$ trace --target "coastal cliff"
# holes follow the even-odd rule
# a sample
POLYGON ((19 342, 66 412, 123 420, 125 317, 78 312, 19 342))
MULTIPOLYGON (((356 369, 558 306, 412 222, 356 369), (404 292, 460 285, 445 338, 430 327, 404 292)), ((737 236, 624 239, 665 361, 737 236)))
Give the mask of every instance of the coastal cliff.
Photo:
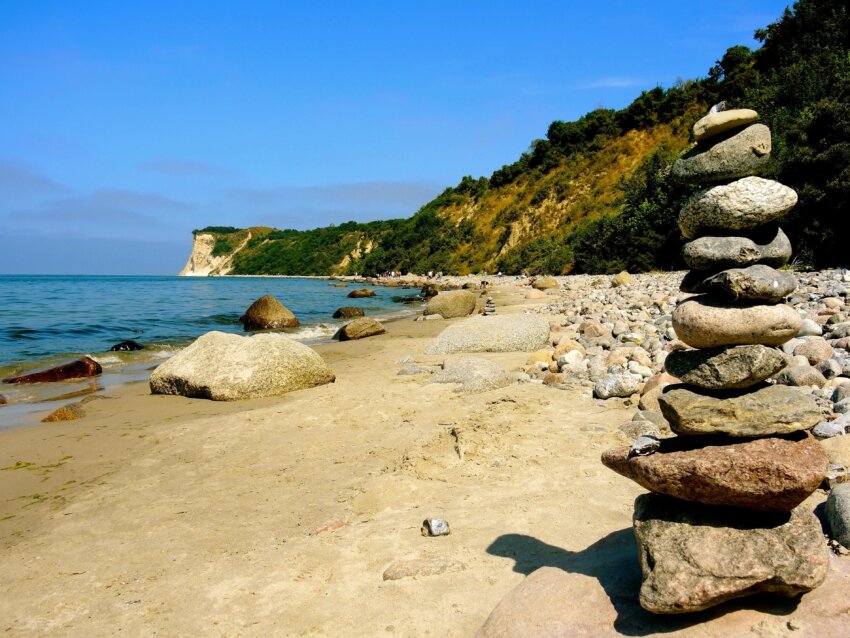
POLYGON ((194 239, 191 253, 187 262, 183 269, 179 272, 179 276, 209 276, 226 275, 232 273, 234 257, 239 250, 244 247, 250 237, 250 229, 246 240, 234 247, 230 247, 225 251, 217 252, 216 247, 218 236, 210 232, 199 232, 194 234, 194 239))
POLYGON ((374 274, 390 271, 468 274, 484 270, 556 274, 632 272, 681 268, 681 238, 674 215, 693 191, 670 176, 671 164, 694 142, 689 125, 715 104, 755 109, 773 133, 773 150, 760 175, 786 184, 800 194, 799 202, 784 223, 789 233, 798 238, 795 248, 798 263, 822 268, 847 264, 845 237, 850 230, 850 108, 843 96, 850 94, 850 48, 847 37, 850 14, 841 0, 806 0, 797 3, 776 22, 754 33, 763 46, 754 50, 742 45, 730 47, 704 77, 644 91, 622 110, 599 108, 572 121, 555 121, 517 160, 481 177, 466 176, 407 218, 364 224, 354 222, 307 231, 283 230, 255 234, 243 247, 236 239, 240 229, 217 230, 199 246, 182 274, 374 274))

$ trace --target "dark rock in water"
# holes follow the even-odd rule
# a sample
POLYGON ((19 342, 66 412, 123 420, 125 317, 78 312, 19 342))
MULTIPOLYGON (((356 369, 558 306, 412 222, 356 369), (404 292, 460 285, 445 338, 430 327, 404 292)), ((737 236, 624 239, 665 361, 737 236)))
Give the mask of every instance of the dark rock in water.
POLYGON ((7 399, 2 395, 0 395, 0 405, 4 405, 7 404, 7 399))
POLYGON ((639 550, 643 581, 640 592, 640 605, 652 613, 670 614, 700 611, 728 600, 760 592, 769 592, 790 598, 815 589, 825 580, 829 569, 829 554, 818 519, 810 512, 798 507, 789 514, 764 515, 764 513, 687 503, 659 495, 647 494, 638 497, 635 502, 634 529, 639 550))
POLYGON ((5 383, 27 383, 56 382, 70 379, 90 377, 101 374, 103 370, 100 364, 88 357, 82 357, 81 359, 42 370, 31 372, 4 380, 5 383))
POLYGON ((677 437, 660 440, 655 453, 645 456, 636 456, 625 446, 609 450, 602 454, 602 462, 606 467, 652 491, 687 501, 754 509, 765 512, 789 512, 817 489, 825 477, 829 459, 818 441, 806 433, 787 438, 774 437, 735 442, 716 437, 677 437))
POLYGON ((768 265, 754 265, 747 268, 730 269, 714 274, 691 270, 683 279, 681 287, 682 292, 706 293, 711 297, 731 301, 758 301, 768 303, 777 303, 795 290, 797 283, 795 275, 790 272, 776 270, 768 265))
POLYGON ((390 300, 394 303, 402 303, 408 305, 416 303, 423 301, 423 297, 417 294, 418 295, 404 296, 393 296, 390 300))
POLYGON ((428 298, 436 296, 443 288, 435 284, 427 283, 422 286, 420 293, 422 297, 428 298))
POLYGON ((698 145, 675 162, 672 168, 672 175, 678 182, 699 184, 734 179, 746 176, 758 171, 768 162, 771 149, 771 137, 769 128, 762 124, 753 124, 730 136, 721 135, 711 139, 711 143, 698 145))
POLYGON ((114 345, 109 349, 112 351, 134 351, 143 350, 144 348, 142 345, 132 340, 126 340, 118 343, 114 345))
POLYGON ((359 289, 353 290, 348 293, 347 297, 352 298, 364 298, 371 297, 375 296, 374 290, 365 288, 363 289, 359 289))
POLYGON ((354 307, 341 307, 332 314, 333 318, 342 318, 346 319, 358 317, 361 317, 365 315, 363 309, 354 307))
POLYGON ((710 271, 761 264, 778 267, 787 263, 790 258, 792 251, 789 239, 781 229, 777 228, 774 236, 764 245, 745 237, 704 236, 687 243, 683 249, 684 260, 689 267, 696 270, 710 271))
POLYGON ((333 337, 341 341, 362 339, 367 337, 379 335, 386 332, 382 324, 369 317, 362 317, 353 320, 340 328, 333 337))
POLYGON ((281 329, 291 327, 297 327, 299 323, 298 319, 281 303, 271 295, 265 295, 254 302, 239 320, 243 325, 245 331, 281 329))
POLYGON ((812 396, 797 389, 782 385, 774 385, 755 390, 748 388, 744 391, 718 393, 696 392, 681 386, 669 386, 659 398, 659 405, 673 432, 682 435, 722 434, 737 437, 767 436, 790 433, 810 428, 817 424, 822 418, 821 409, 812 396))
POLYGON ((670 353, 665 361, 665 370, 686 384, 708 389, 740 389, 752 386, 768 378, 783 369, 786 363, 784 355, 779 349, 755 344, 720 348, 693 350, 679 350, 670 353))

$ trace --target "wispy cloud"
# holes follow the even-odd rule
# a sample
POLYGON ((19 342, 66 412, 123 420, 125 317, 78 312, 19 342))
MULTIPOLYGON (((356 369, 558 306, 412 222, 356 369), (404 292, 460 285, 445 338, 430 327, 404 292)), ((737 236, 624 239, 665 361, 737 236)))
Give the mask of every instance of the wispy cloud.
POLYGON ((227 198, 234 203, 255 208, 260 212, 283 214, 300 209, 325 209, 356 213, 377 213, 397 215, 407 215, 439 193, 442 187, 431 183, 395 181, 373 181, 367 182, 329 184, 316 186, 291 186, 266 189, 232 189, 226 193, 227 198))
POLYGON ((228 168, 214 164, 193 160, 173 158, 159 158, 140 162, 136 165, 140 170, 170 177, 218 177, 231 176, 236 174, 228 168))
POLYGON ((96 190, 88 194, 52 198, 39 204, 12 208, 0 215, 0 220, 7 227, 7 231, 32 235, 82 237, 159 239, 164 228, 173 226, 177 213, 184 213, 193 210, 194 206, 154 193, 108 188, 96 190))
POLYGON ((57 182, 51 178, 20 162, 0 160, 0 193, 7 195, 31 195, 54 196, 68 193, 72 190, 57 182))
POLYGON ((605 77, 583 84, 580 88, 588 89, 603 88, 623 88, 641 85, 641 80, 636 78, 626 77, 605 77))

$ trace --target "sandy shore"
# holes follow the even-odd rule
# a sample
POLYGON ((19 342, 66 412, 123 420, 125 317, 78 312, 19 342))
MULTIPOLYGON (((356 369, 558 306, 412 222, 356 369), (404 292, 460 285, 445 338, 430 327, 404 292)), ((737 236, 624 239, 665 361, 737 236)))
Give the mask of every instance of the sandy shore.
MULTIPOLYGON (((0 631, 6 636, 149 636, 471 636, 501 598, 535 568, 595 550, 627 552, 631 574, 638 566, 630 531, 633 499, 643 490, 600 465, 601 451, 627 441, 617 428, 635 412, 621 400, 594 401, 585 393, 526 383, 470 396, 456 393, 451 385, 428 384, 423 376, 397 376, 401 357, 410 356, 423 365, 436 365, 443 357, 423 355, 427 343, 448 324, 444 321, 415 322, 409 319, 388 324, 388 334, 356 342, 325 344, 317 348, 337 374, 337 383, 273 398, 228 404, 149 394, 146 383, 129 384, 88 405, 85 419, 0 432, 0 631), (419 534, 425 517, 442 517, 451 523, 451 536, 427 539, 419 534)), ((523 310, 526 302, 507 286, 496 293, 503 312, 523 310)), ((512 369, 525 363, 526 353, 481 355, 512 369)))

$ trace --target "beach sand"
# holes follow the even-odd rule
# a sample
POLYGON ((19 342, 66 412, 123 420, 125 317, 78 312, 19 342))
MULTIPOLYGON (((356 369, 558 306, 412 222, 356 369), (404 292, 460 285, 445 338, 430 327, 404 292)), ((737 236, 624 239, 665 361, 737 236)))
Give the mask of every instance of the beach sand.
MULTIPOLYGON (((88 405, 85 419, 0 432, 0 632, 5 636, 59 635, 64 636, 472 636, 501 598, 534 570, 596 545, 604 553, 606 539, 621 539, 628 574, 639 573, 630 530, 633 499, 644 490, 601 466, 602 451, 627 442, 617 427, 635 412, 622 400, 594 401, 587 392, 524 384, 473 395, 455 393, 452 385, 425 384, 425 376, 397 376, 401 358, 410 355, 420 364, 437 365, 444 357, 422 355, 428 342, 450 322, 390 322, 387 334, 355 342, 324 344, 317 348, 338 375, 335 383, 274 398, 228 403, 150 395, 146 383, 129 384, 88 405), (419 534, 421 522, 430 516, 449 520, 452 535, 430 539, 419 534)), ((509 288, 497 296, 501 312, 523 310, 522 299, 509 288)), ((480 354, 511 369, 524 364, 527 353, 480 354)))

